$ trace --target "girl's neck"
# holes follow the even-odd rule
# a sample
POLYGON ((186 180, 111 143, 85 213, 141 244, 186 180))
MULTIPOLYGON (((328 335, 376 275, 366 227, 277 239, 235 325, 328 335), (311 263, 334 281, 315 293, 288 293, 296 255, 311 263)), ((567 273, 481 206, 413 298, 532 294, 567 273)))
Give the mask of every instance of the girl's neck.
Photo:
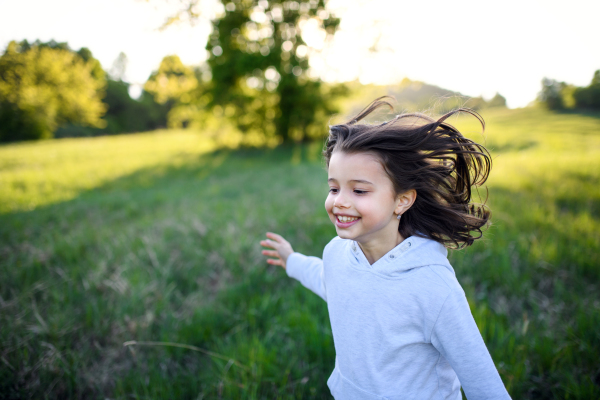
POLYGON ((358 243, 369 264, 373 264, 394 248, 399 244, 403 242, 405 238, 396 231, 397 235, 396 236, 390 235, 388 240, 373 240, 369 241, 359 242, 358 243))

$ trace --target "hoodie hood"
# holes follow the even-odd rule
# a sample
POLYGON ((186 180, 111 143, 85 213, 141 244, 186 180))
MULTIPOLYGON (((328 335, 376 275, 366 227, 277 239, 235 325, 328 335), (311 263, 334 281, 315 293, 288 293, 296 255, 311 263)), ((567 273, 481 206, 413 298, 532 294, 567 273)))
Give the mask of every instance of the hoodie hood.
POLYGON ((448 251, 442 244, 430 239, 414 236, 410 236, 391 250, 380 259, 371 265, 356 241, 340 239, 346 241, 346 251, 353 266, 360 269, 369 270, 376 274, 394 278, 401 277, 408 272, 416 268, 434 265, 445 267, 454 274, 454 271, 447 258, 448 251))

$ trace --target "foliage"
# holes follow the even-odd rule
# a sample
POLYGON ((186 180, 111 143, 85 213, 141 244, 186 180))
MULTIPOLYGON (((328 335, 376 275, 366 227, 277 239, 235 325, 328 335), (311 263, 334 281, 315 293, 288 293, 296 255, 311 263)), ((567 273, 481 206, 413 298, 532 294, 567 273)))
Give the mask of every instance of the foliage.
POLYGON ((160 64, 159 69, 151 74, 145 85, 145 90, 154 96, 157 102, 162 104, 179 100, 186 104, 191 100, 189 92, 197 88, 198 82, 193 70, 182 63, 179 57, 174 55, 164 57, 160 64))
POLYGON ((596 70, 590 84, 586 87, 578 87, 554 80, 546 78, 542 80, 542 90, 538 96, 538 100, 550 110, 578 109, 581 110, 600 110, 600 70, 596 70))
MULTIPOLYGON (((332 98, 343 93, 345 89, 341 86, 326 90, 318 80, 311 79, 308 74, 308 58, 311 51, 303 39, 302 33, 305 28, 315 30, 325 39, 333 35, 340 21, 326 10, 325 0, 290 1, 286 0, 234 0, 224 3, 224 12, 212 22, 213 28, 206 47, 210 55, 208 61, 212 77, 212 83, 209 89, 210 99, 207 105, 232 120, 242 132, 250 134, 260 132, 271 137, 276 136, 281 139, 299 141, 309 138, 321 137, 325 134, 321 126, 334 111, 331 104, 332 98)), ((191 10, 198 0, 187 0, 191 10)))
POLYGON ((120 52, 116 59, 114 61, 108 73, 110 78, 115 81, 123 81, 125 78, 126 71, 128 63, 128 58, 124 52, 120 52))
POLYGON ((109 71, 109 77, 106 81, 106 91, 102 100, 108 107, 104 118, 105 128, 92 128, 72 123, 66 124, 58 128, 54 134, 56 138, 94 136, 125 133, 139 132, 163 128, 167 125, 166 121, 170 106, 169 104, 160 104, 155 101, 154 96, 144 90, 139 99, 132 99, 129 93, 130 84, 124 81, 128 61, 125 53, 121 52, 116 59, 109 71))
POLYGON ((565 104, 563 94, 563 92, 567 85, 563 82, 559 82, 555 80, 547 78, 543 78, 542 83, 542 88, 538 96, 538 101, 545 105, 549 110, 561 110, 565 109, 565 104))
MULTIPOLYGON (((324 398, 330 398, 326 382, 334 363, 334 349, 325 303, 279 270, 265 265, 258 242, 267 230, 283 233, 301 253, 318 256, 335 233, 321 205, 327 189, 319 143, 264 151, 214 152, 198 134, 189 130, 18 144, 0 146, 0 303, 0 396, 18 398, 324 398), (127 340, 175 342, 214 352, 159 346, 122 346, 127 340)), ((487 126, 486 137, 468 117, 450 122, 490 149, 495 163, 489 183, 489 205, 493 212, 493 225, 473 248, 451 253, 451 261, 468 298, 476 320, 508 390, 515 399, 600 398, 598 371, 600 308, 596 295, 600 289, 600 115, 561 114, 539 109, 512 110, 497 108, 483 111, 487 126)))
POLYGON ((83 48, 77 52, 71 51, 66 44, 53 42, 45 43, 36 42, 31 44, 25 41, 19 44, 13 41, 8 44, 6 51, 0 58, 0 141, 10 141, 45 138, 52 137, 53 132, 61 125, 68 122, 97 127, 103 127, 102 116, 106 110, 101 100, 105 84, 103 72, 98 61, 94 59, 88 49, 83 48))
POLYGON ((496 93, 487 103, 488 108, 489 107, 506 107, 506 98, 501 95, 500 93, 496 93))
POLYGON ((191 103, 201 95, 199 80, 194 71, 190 67, 183 65, 179 57, 174 55, 164 57, 157 71, 153 72, 147 81, 144 88, 146 92, 152 95, 157 103, 163 105, 169 109, 168 124, 169 128, 177 128, 187 126, 197 110, 191 103))
POLYGON ((589 86, 585 87, 579 87, 574 90, 573 96, 575 103, 578 108, 590 109, 600 110, 600 70, 595 71, 595 72, 591 82, 589 86))
POLYGON ((129 86, 128 82, 107 79, 106 91, 103 101, 108 107, 104 118, 105 124, 104 128, 92 128, 75 124, 66 124, 58 128, 53 135, 57 138, 98 136, 109 134, 115 134, 140 132, 157 129, 166 128, 167 122, 168 104, 158 104, 148 92, 144 91, 139 99, 132 99, 129 94, 129 86))
POLYGON ((143 91, 141 97, 136 100, 131 98, 129 94, 129 84, 120 80, 116 81, 109 79, 107 83, 106 95, 103 101, 109 106, 106 115, 107 126, 104 130, 110 134, 137 132, 141 132, 166 127, 167 123, 167 114, 169 110, 168 105, 157 103, 152 95, 146 91, 143 91))

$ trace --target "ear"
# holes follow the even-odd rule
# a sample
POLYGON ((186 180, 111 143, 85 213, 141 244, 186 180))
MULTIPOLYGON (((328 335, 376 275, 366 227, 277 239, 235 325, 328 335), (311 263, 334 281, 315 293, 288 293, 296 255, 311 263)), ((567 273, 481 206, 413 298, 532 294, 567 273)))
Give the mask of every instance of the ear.
POLYGON ((416 199, 417 193, 415 189, 411 189, 407 191, 398 195, 397 198, 397 203, 395 211, 396 214, 402 214, 408 210, 412 206, 416 199))

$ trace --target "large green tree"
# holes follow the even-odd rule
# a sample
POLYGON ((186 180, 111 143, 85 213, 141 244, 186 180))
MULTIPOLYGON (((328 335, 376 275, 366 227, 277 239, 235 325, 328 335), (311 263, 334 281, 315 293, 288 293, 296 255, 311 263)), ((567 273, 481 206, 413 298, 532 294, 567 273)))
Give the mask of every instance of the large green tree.
MULTIPOLYGON (((308 74, 310 49, 303 39, 303 30, 309 30, 325 39, 335 33, 340 21, 328 12, 325 0, 286 1, 280 0, 223 0, 224 12, 212 20, 212 30, 206 48, 209 53, 208 64, 213 77, 208 90, 209 98, 208 105, 219 115, 231 118, 243 132, 259 131, 286 140, 301 140, 322 135, 324 122, 335 111, 330 98, 343 89, 326 87, 317 79, 312 79, 308 74)), ((192 18, 200 16, 192 11, 199 0, 187 0, 187 12, 192 18)))
POLYGON ((104 72, 89 50, 84 48, 77 52, 71 51, 66 44, 51 42, 45 44, 37 42, 33 44, 11 41, 0 59, 0 141, 9 141, 35 139, 52 137, 54 131, 61 125, 69 122, 96 127, 102 127, 104 122, 101 118, 106 108, 102 101, 105 84, 104 72))

